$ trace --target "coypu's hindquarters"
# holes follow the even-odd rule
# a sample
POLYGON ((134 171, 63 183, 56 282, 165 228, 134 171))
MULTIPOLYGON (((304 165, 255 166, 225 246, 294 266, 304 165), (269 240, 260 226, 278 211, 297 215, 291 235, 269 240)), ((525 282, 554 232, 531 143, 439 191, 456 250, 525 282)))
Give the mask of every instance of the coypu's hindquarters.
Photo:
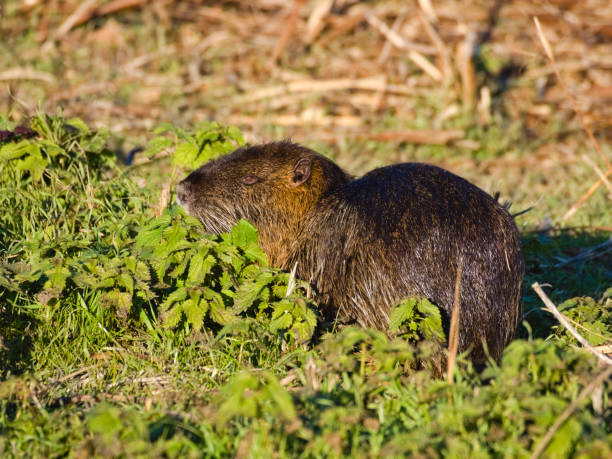
POLYGON ((338 189, 325 199, 304 230, 297 249, 293 252, 291 262, 298 262, 298 275, 316 285, 320 301, 335 308, 340 319, 384 330, 388 327, 388 317, 391 307, 401 300, 411 296, 428 298, 446 311, 447 319, 452 313, 457 266, 462 264, 461 295, 460 351, 472 348, 471 359, 478 363, 486 359, 482 341, 493 358, 499 359, 504 348, 513 336, 519 316, 523 266, 519 235, 511 215, 487 194, 463 179, 439 168, 422 164, 402 164, 376 170, 338 189))

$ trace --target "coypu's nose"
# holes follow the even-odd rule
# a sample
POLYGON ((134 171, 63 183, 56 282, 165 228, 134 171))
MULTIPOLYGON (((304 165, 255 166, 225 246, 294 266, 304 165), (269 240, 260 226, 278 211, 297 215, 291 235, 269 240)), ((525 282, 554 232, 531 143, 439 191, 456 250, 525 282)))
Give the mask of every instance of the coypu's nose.
POLYGON ((184 180, 177 185, 176 190, 176 196, 177 196, 176 200, 179 205, 183 207, 185 207, 187 203, 187 186, 184 180))

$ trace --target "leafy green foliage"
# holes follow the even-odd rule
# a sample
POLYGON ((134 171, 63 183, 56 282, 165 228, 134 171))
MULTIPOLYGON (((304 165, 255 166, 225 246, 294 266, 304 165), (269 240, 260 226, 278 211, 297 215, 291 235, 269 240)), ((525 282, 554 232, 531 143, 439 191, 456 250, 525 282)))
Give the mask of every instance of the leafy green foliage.
MULTIPOLYGON (((380 331, 348 326, 317 336, 315 307, 307 284, 267 265, 266 257, 257 245, 257 230, 242 220, 228 234, 204 235, 200 224, 173 205, 155 214, 152 186, 136 187, 129 171, 118 166, 106 143, 108 133, 90 130, 80 121, 38 115, 30 124, 37 137, 9 136, 0 146, 0 296, 0 456, 167 456, 254 457, 388 456, 467 457, 528 456, 571 402, 601 372, 594 357, 578 349, 569 334, 554 325, 539 326, 537 335, 548 339, 515 340, 505 351, 502 361, 477 372, 463 355, 459 357, 452 385, 440 379, 435 359, 444 341, 440 311, 425 299, 406 299, 391 312, 391 337, 380 331)), ((612 384, 607 380, 556 430, 544 453, 550 457, 606 457, 612 455, 612 384)), ((572 279, 583 277, 581 269, 564 271, 554 280, 563 287, 561 308, 594 345, 611 342, 610 295, 605 289, 605 268, 599 267, 584 285, 598 284, 593 299, 581 295, 572 279)), ((154 143, 169 140, 165 147, 190 142, 199 148, 183 147, 178 163, 191 167, 240 143, 239 134, 215 124, 198 127, 195 135, 167 125, 154 143)), ((541 236, 525 240, 530 277, 539 278, 568 244, 541 236)), ((535 300, 526 293, 526 321, 535 328, 544 316, 535 300)), ((2 129, 17 129, 0 117, 2 129)))
POLYGON ((232 151, 238 146, 244 145, 244 139, 240 131, 234 127, 224 127, 216 122, 203 122, 196 127, 195 133, 191 134, 169 123, 162 123, 154 132, 158 135, 149 141, 145 154, 153 156, 165 150, 174 149, 173 163, 188 169, 194 169, 205 162, 232 151))
POLYGON ((431 340, 445 340, 445 335, 443 330, 441 317, 439 309, 433 304, 426 299, 420 299, 410 298, 402 301, 391 311, 389 327, 390 331, 395 332, 399 332, 404 338, 415 341, 422 339, 431 340))
MULTIPOLYGON (((612 342, 612 289, 609 289, 604 296, 603 304, 601 305, 591 298, 587 297, 572 298, 562 303, 558 308, 578 329, 581 334, 592 344, 596 346, 606 343, 612 342)), ((570 344, 577 345, 578 343, 574 337, 561 325, 553 326, 554 336, 570 344)))

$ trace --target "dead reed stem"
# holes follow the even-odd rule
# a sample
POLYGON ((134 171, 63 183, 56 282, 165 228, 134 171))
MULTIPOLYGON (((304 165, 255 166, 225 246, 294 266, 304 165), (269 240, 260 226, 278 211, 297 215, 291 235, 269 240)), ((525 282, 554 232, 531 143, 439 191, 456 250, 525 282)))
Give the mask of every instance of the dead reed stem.
POLYGON ((459 264, 457 268, 456 280, 454 296, 454 302, 450 325, 449 336, 449 344, 447 370, 447 380, 450 385, 453 380, 453 374, 458 348, 461 304, 460 297, 460 293, 462 270, 461 264, 459 264))
POLYGON ((582 390, 575 400, 573 400, 555 421, 553 425, 548 430, 545 435, 540 441, 529 458, 531 459, 535 459, 539 457, 548 445, 554 435, 567 419, 572 415, 575 410, 579 408, 584 399, 596 389, 602 385, 604 381, 612 375, 612 365, 604 370, 589 384, 582 390))
POLYGON ((531 287, 536 292, 547 308, 564 327, 590 352, 594 354, 601 362, 607 365, 612 365, 612 359, 597 350, 581 335, 577 331, 559 311, 552 301, 548 297, 542 289, 539 283, 535 282, 531 287))

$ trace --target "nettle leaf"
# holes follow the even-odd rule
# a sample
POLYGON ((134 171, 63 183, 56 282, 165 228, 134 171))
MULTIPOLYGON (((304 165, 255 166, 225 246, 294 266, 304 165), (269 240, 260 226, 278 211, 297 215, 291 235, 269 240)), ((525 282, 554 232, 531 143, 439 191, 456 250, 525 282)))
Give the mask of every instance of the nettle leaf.
POLYGON ((417 299, 413 298, 409 298, 402 301, 391 311, 389 322, 389 327, 390 331, 396 332, 400 330, 404 325, 405 321, 411 321, 414 316, 414 310, 417 303, 417 299))
POLYGON ((119 310, 126 311, 130 309, 132 302, 132 295, 129 293, 116 290, 111 290, 113 291, 105 292, 100 298, 100 304, 104 307, 113 307, 119 310))
POLYGON ((167 122, 162 122, 155 128, 153 132, 158 135, 161 134, 175 131, 176 127, 171 123, 167 122))
POLYGON ((583 429, 581 423, 576 419, 571 417, 565 421, 553 437, 545 451, 545 457, 570 457, 574 449, 576 443, 579 439, 583 429))
POLYGON ((260 272, 256 278, 242 283, 238 288, 236 292, 234 310, 238 313, 242 312, 249 308, 257 298, 263 289, 274 280, 276 274, 272 271, 266 270, 260 272))
POLYGON ((419 331, 421 332, 425 339, 435 339, 433 338, 444 340, 445 336, 442 326, 442 321, 439 308, 426 299, 421 299, 417 304, 417 310, 422 314, 422 318, 419 324, 419 331))
POLYGON ((172 163, 186 168, 195 169, 198 164, 202 162, 198 160, 198 156, 200 149, 196 143, 192 141, 187 141, 178 145, 172 158, 172 163))
POLYGON ((145 155, 150 158, 153 157, 163 151, 170 150, 173 144, 173 139, 163 136, 157 136, 152 139, 148 142, 144 152, 145 155))
POLYGON ((173 261, 178 263, 175 267, 169 274, 170 277, 177 278, 181 277, 185 272, 190 261, 189 255, 182 252, 174 252, 172 256, 173 261))
POLYGON ((41 147, 41 149, 45 154, 51 158, 55 158, 58 154, 66 153, 65 149, 59 146, 54 142, 50 141, 46 139, 40 139, 38 142, 41 147))
POLYGON ((164 251, 169 252, 173 251, 177 246, 182 239, 186 236, 187 230, 183 227, 177 224, 173 224, 170 228, 166 228, 163 232, 163 237, 165 240, 164 251))
POLYGON ((207 288, 204 294, 205 298, 209 301, 210 318, 219 325, 227 325, 235 321, 236 316, 232 308, 226 307, 221 294, 211 289, 207 288))
POLYGON ((253 244, 257 244, 258 238, 258 233, 256 228, 250 223, 246 220, 242 219, 231 229, 231 243, 241 248, 247 248, 253 244))
POLYGON ((37 145, 33 143, 28 140, 22 140, 15 143, 9 143, 0 145, 0 159, 7 160, 12 160, 24 157, 24 156, 29 155, 35 154, 38 150, 37 145))
POLYGON ((202 301, 199 294, 193 294, 188 300, 184 301, 182 305, 182 309, 185 315, 187 320, 192 326, 195 330, 199 330, 202 328, 204 319, 208 310, 208 304, 206 301, 202 301))
POLYGON ((172 223, 172 219, 171 214, 165 213, 163 214, 141 230, 136 238, 136 247, 153 246, 157 246, 162 239, 164 230, 172 223))
POLYGON ((151 274, 149 268, 146 263, 138 260, 133 268, 129 268, 134 275, 137 280, 147 282, 151 280, 151 274))
POLYGON ((67 124, 77 129, 82 133, 86 134, 90 132, 89 128, 83 120, 77 117, 70 118, 72 119, 67 120, 67 124))
POLYGON ((99 282, 99 277, 93 274, 84 272, 80 272, 72 276, 71 280, 74 282, 77 287, 82 288, 92 288, 96 286, 99 282))
POLYGON ((185 287, 180 287, 173 291, 166 299, 162 304, 161 307, 162 310, 167 310, 175 303, 179 302, 183 300, 187 297, 187 291, 185 287))
POLYGON ((33 180, 38 181, 42 178, 42 175, 49 163, 46 159, 43 158, 39 148, 38 149, 38 145, 34 150, 29 152, 30 154, 24 158, 17 161, 16 164, 16 169, 22 172, 29 172, 31 175, 33 180))
POLYGON ((257 374, 243 372, 236 375, 221 389, 220 404, 215 421, 222 424, 237 416, 252 418, 256 417, 260 418, 265 413, 285 421, 295 420, 296 413, 291 395, 281 385, 275 375, 265 371, 257 374))
POLYGON ((225 135, 230 139, 236 142, 237 144, 241 146, 245 144, 244 138, 242 133, 237 127, 233 126, 228 126, 225 131, 225 135))
POLYGON ((128 273, 127 272, 123 272, 118 276, 117 281, 117 285, 125 287, 126 290, 131 294, 133 293, 134 289, 134 280, 132 276, 128 273))
POLYGON ((64 266, 57 266, 45 272, 45 274, 48 278, 44 285, 45 288, 50 289, 56 289, 63 290, 66 284, 66 280, 71 276, 70 270, 64 266))
POLYGON ((187 279, 189 283, 200 284, 203 282, 205 277, 210 271, 216 260, 211 255, 207 255, 207 250, 205 251, 198 251, 189 259, 189 269, 187 279))
POLYGON ((291 313, 290 308, 284 307, 279 307, 274 310, 270 323, 270 328, 272 332, 277 332, 285 329, 289 329, 293 323, 293 317, 291 313))

